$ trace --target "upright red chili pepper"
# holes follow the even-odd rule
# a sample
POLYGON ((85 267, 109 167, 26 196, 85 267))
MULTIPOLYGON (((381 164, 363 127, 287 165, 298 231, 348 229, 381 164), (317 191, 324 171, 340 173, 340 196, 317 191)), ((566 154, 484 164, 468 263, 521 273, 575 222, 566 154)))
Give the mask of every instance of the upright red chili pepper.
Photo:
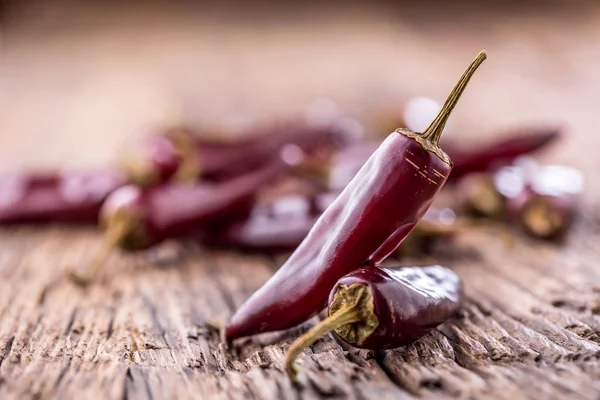
POLYGON ((181 237, 192 233, 200 229, 233 221, 250 212, 257 191, 262 187, 272 182, 288 168, 280 161, 250 173, 222 183, 168 184, 146 189, 131 185, 123 187, 111 194, 104 204, 100 214, 101 224, 105 230, 105 246, 89 269, 81 273, 75 273, 71 276, 80 283, 87 283, 99 270, 110 252, 116 247, 129 251, 143 250, 168 239, 181 237))
POLYGON ((115 190, 127 183, 125 175, 117 171, 107 170, 80 172, 18 173, 0 176, 0 224, 60 222, 67 223, 86 223, 93 224, 97 222, 100 209, 107 196, 115 190))
POLYGON ((316 313, 325 305, 327 292, 341 276, 367 263, 376 265, 392 253, 419 221, 444 183, 451 170, 451 161, 438 145, 445 123, 472 75, 486 57, 486 52, 481 52, 465 72, 448 97, 440 113, 424 133, 415 133, 401 128, 390 134, 339 196, 321 216, 302 243, 273 277, 250 298, 233 316, 226 329, 226 337, 230 340, 263 332, 285 329, 300 323, 316 313))
POLYGON ((329 316, 295 341, 289 348, 286 360, 286 371, 291 379, 296 380, 295 359, 304 349, 329 332, 333 332, 337 338, 355 347, 377 350, 396 348, 418 340, 454 315, 460 308, 463 298, 462 284, 459 277, 449 269, 438 266, 422 267, 385 268, 377 267, 361 268, 341 278, 334 286, 329 296, 329 316))

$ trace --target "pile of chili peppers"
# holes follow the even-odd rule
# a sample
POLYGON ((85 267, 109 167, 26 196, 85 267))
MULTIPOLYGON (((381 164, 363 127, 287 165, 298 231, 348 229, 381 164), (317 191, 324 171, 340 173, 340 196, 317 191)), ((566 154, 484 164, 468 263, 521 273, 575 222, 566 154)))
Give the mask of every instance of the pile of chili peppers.
POLYGON ((433 100, 420 98, 407 103, 406 113, 383 118, 378 125, 398 127, 381 142, 376 134, 364 136, 360 122, 339 112, 307 115, 218 137, 189 126, 175 126, 157 130, 143 139, 133 156, 114 168, 85 172, 36 172, 7 174, 0 178, 0 224, 82 223, 99 225, 103 231, 105 245, 88 266, 76 268, 70 275, 79 284, 91 283, 110 253, 118 249, 127 252, 144 251, 168 240, 192 240, 206 247, 261 253, 293 252, 279 270, 233 315, 224 332, 228 341, 261 333, 286 329, 304 322, 328 305, 328 317, 290 346, 285 370, 295 379, 294 359, 311 343, 328 332, 352 346, 371 349, 389 349, 415 341, 456 313, 463 299, 461 280, 450 270, 440 266, 392 268, 381 266, 384 259, 433 253, 437 244, 450 243, 463 227, 467 215, 507 222, 533 237, 546 240, 563 240, 574 222, 583 183, 581 172, 567 166, 540 166, 530 156, 563 136, 559 126, 535 126, 498 134, 500 140, 471 147, 441 136, 449 117, 474 72, 487 57, 482 51, 465 71, 441 108, 433 100), (431 206, 442 188, 451 200, 449 206, 431 206), (426 126, 421 134, 401 127, 405 120, 411 127, 426 126), (283 194, 277 188, 289 188, 283 194))

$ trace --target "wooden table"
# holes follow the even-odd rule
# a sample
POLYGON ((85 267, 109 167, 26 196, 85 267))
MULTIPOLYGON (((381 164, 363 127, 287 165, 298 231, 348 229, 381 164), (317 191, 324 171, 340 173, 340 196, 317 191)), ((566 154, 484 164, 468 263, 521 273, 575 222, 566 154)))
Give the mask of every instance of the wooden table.
POLYGON ((598 398, 600 391, 600 227, 595 205, 600 196, 596 174, 600 167, 598 101, 600 90, 600 8, 586 3, 528 5, 511 12, 475 4, 430 4, 428 8, 347 5, 343 8, 302 6, 287 12, 281 5, 275 14, 258 7, 165 6, 69 6, 38 2, 33 8, 14 4, 4 11, 0 57, 0 168, 64 166, 78 168, 107 163, 126 136, 152 124, 163 122, 182 98, 194 118, 210 121, 263 112, 278 115, 317 96, 329 96, 349 110, 365 115, 380 105, 417 93, 441 99, 479 49, 486 48, 490 56, 468 89, 452 121, 456 141, 485 140, 503 127, 542 121, 565 123, 570 136, 543 158, 576 165, 588 173, 583 217, 565 246, 543 244, 519 237, 509 249, 499 236, 465 231, 454 251, 419 263, 438 262, 451 267, 464 278, 468 300, 460 315, 415 344, 383 353, 342 349, 329 338, 321 339, 299 358, 303 390, 292 387, 281 370, 285 351, 292 339, 316 322, 316 318, 296 329, 243 341, 236 350, 224 349, 217 328, 286 259, 199 250, 178 258, 177 246, 168 244, 152 255, 113 255, 99 282, 84 291, 63 280, 67 266, 87 263, 101 242, 95 229, 54 227, 4 228, 0 232, 0 398, 256 398, 265 399, 322 397, 400 399, 419 395, 432 398, 598 398))

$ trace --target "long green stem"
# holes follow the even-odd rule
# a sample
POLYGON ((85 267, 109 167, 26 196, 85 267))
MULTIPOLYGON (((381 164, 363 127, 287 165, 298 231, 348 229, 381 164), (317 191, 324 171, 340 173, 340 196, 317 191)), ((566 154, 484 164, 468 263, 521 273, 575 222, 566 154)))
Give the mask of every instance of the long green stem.
POLYGON ((444 128, 450 115, 459 99, 472 76, 477 69, 487 57, 487 53, 485 51, 481 51, 463 74, 445 101, 438 115, 430 125, 423 133, 421 137, 427 140, 436 146, 438 145, 444 128))

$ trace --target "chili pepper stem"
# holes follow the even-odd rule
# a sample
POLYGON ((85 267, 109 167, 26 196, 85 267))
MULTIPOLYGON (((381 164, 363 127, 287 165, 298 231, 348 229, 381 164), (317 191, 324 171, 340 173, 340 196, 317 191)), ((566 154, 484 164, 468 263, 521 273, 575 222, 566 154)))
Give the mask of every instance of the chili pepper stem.
POLYGON ((159 179, 156 172, 154 171, 149 163, 139 160, 128 160, 130 159, 122 161, 122 166, 125 171, 132 182, 139 186, 144 187, 149 187, 154 185, 158 183, 159 179))
POLYGON ((521 219, 521 222, 525 227, 528 232, 537 237, 549 237, 560 230, 566 223, 566 220, 561 213, 554 209, 552 205, 542 199, 538 199, 525 206, 521 219))
POLYGON ((426 139, 431 142, 434 146, 438 146, 444 128, 450 115, 474 73, 487 57, 487 53, 485 51, 481 51, 470 65, 465 71, 445 101, 440 111, 437 116, 427 129, 422 133, 422 138, 426 139))
POLYGON ((82 271, 70 270, 68 273, 69 279, 80 286, 85 286, 89 284, 99 272, 112 252, 117 246, 124 234, 131 229, 131 220, 124 218, 116 219, 114 224, 111 224, 109 228, 106 232, 106 238, 101 248, 94 258, 91 264, 82 271))
POLYGON ((299 338, 289 347, 285 363, 286 372, 292 381, 297 382, 297 371, 294 364, 295 360, 302 351, 321 337, 335 330, 339 334, 352 342, 360 342, 367 338, 376 328, 380 322, 374 312, 374 302, 372 293, 366 285, 355 284, 350 286, 340 285, 337 289, 334 299, 329 307, 329 316, 299 338))
POLYGON ((292 381, 297 382, 297 369, 294 363, 299 354, 307 347, 314 343, 321 337, 339 328, 344 325, 360 321, 363 313, 358 304, 344 306, 335 313, 331 315, 300 337, 289 347, 285 363, 286 372, 292 381))
POLYGON ((201 160, 198 160, 194 147, 192 136, 188 133, 183 132, 180 130, 175 130, 170 133, 170 137, 174 144, 175 148, 181 157, 181 164, 174 177, 174 180, 178 182, 196 182, 202 174, 202 168, 200 164, 201 160))

